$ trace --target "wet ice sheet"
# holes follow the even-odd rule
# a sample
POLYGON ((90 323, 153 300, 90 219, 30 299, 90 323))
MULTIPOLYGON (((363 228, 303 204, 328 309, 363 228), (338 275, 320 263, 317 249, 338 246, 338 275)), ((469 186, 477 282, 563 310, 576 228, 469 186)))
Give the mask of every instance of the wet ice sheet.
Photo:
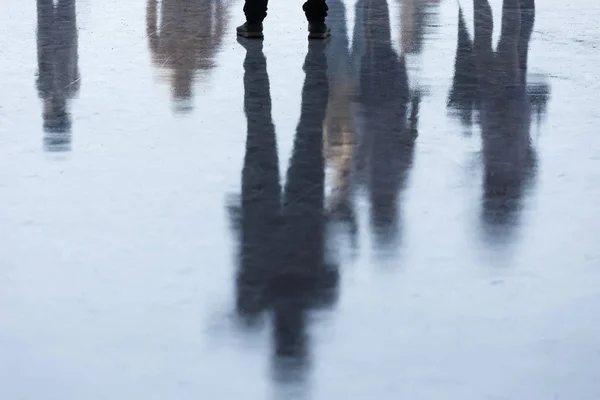
MULTIPOLYGON (((419 131, 411 164, 395 167, 407 171, 396 197, 397 234, 383 247, 372 229, 369 192, 359 188, 356 195, 356 237, 353 243, 344 229, 332 236, 340 275, 336 305, 308 315, 305 372, 293 383, 274 372, 271 314, 254 330, 240 329, 235 313, 237 244, 228 207, 240 192, 247 137, 243 82, 245 50, 234 40, 233 29, 242 18, 240 3, 176 13, 171 18, 210 13, 210 38, 222 29, 222 36, 208 45, 185 47, 185 38, 199 29, 193 21, 181 21, 187 31, 174 31, 175 43, 160 43, 153 54, 146 32, 154 30, 145 1, 77 2, 77 45, 79 88, 69 101, 72 124, 70 145, 49 148, 44 140, 43 103, 37 88, 36 5, 8 0, 0 29, 0 69, 4 78, 0 98, 0 150, 1 234, 0 392, 2 399, 220 397, 391 398, 559 398, 596 399, 600 394, 596 377, 600 364, 598 305, 598 191, 597 83, 593 76, 600 63, 596 50, 598 5, 581 0, 567 7, 553 0, 538 4, 529 55, 529 82, 549 85, 550 99, 539 123, 534 117, 531 132, 538 161, 533 184, 522 197, 523 207, 507 230, 491 237, 481 216, 483 156, 478 124, 467 128, 445 107, 454 72, 458 17, 457 3, 448 1, 425 8, 390 2, 391 43, 373 41, 379 49, 412 52, 406 27, 420 19, 405 16, 425 11, 422 53, 406 55, 410 94, 420 90, 419 131), (193 85, 175 92, 171 83, 191 70, 197 70, 193 85), (176 102, 174 93, 188 93, 190 99, 176 102)), ((273 1, 266 26, 264 50, 267 62, 281 175, 284 185, 298 122, 306 51, 305 25, 299 6, 273 1)), ((339 33, 329 42, 330 95, 352 91, 357 58, 345 53, 339 33), (343 65, 348 56, 353 68, 343 65)), ((345 3, 349 45, 360 50, 360 31, 354 34, 355 4, 345 3)), ((328 200, 334 199, 335 166, 344 165, 344 157, 331 157, 328 169, 328 200)), ((501 1, 492 1, 496 41, 499 37, 501 1)), ((472 5, 461 2, 470 36, 473 32, 472 5)), ((331 5, 330 22, 338 29, 341 8, 331 5)), ((329 149, 345 154, 349 145, 329 149)), ((166 16, 157 9, 157 22, 166 16)), ((370 125, 384 133, 386 126, 370 125)))

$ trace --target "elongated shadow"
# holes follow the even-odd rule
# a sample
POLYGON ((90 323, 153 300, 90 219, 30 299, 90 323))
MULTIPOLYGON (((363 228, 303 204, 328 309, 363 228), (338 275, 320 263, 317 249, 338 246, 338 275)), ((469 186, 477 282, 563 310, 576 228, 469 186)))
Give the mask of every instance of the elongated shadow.
POLYGON ((420 95, 410 93, 404 55, 399 56, 392 47, 388 6, 386 1, 376 0, 364 0, 360 18, 364 37, 363 45, 364 49, 360 65, 357 120, 359 133, 358 138, 359 163, 358 174, 362 176, 368 189, 371 211, 371 224, 378 246, 389 248, 397 247, 400 234, 400 193, 406 184, 413 161, 415 140, 417 136, 417 126, 420 95))
POLYGON ((330 307, 335 303, 339 278, 337 266, 333 265, 327 255, 326 246, 324 183, 323 125, 328 99, 327 63, 324 44, 318 41, 311 41, 304 65, 306 76, 302 92, 301 116, 297 129, 285 186, 281 192, 278 166, 276 138, 271 116, 271 102, 266 64, 261 41, 238 39, 247 51, 244 63, 244 104, 248 129, 242 179, 241 210, 236 211, 232 208, 234 218, 239 222, 239 264, 236 283, 236 307, 242 329, 253 326, 265 312, 272 316, 272 377, 282 398, 286 398, 288 389, 305 390, 307 375, 310 369, 310 351, 308 329, 308 315, 311 310, 330 307))
POLYGON ((147 4, 146 23, 147 36, 152 58, 152 62, 156 68, 168 71, 171 88, 173 106, 176 113, 185 113, 194 109, 192 104, 194 83, 199 73, 207 73, 215 67, 215 57, 221 46, 228 22, 228 4, 223 0, 160 0, 160 14, 158 8, 158 0, 148 0, 147 4))
POLYGON ((237 277, 237 312, 249 323, 256 323, 260 313, 272 305, 268 291, 268 281, 282 257, 280 250, 280 234, 282 222, 281 190, 275 130, 271 115, 271 101, 266 59, 262 51, 262 41, 244 41, 247 52, 244 62, 244 109, 247 121, 246 149, 242 174, 242 185, 240 227, 240 264, 237 277))
POLYGON ((496 52, 492 48, 492 12, 487 0, 474 0, 475 24, 473 48, 474 60, 478 81, 477 95, 479 100, 479 117, 481 129, 484 176, 481 219, 486 237, 491 243, 497 244, 506 243, 511 238, 520 219, 524 196, 527 190, 533 187, 537 166, 535 150, 532 146, 530 134, 532 111, 531 103, 527 91, 527 53, 532 30, 535 12, 532 2, 521 0, 503 0, 501 33, 496 52))
POLYGON ((328 167, 332 172, 331 185, 331 193, 327 207, 329 217, 336 222, 335 226, 350 237, 351 244, 354 249, 357 245, 357 237, 358 227, 354 201, 353 172, 354 167, 353 163, 356 137, 354 118, 355 111, 356 79, 352 69, 348 33, 346 26, 346 10, 343 2, 339 0, 330 0, 328 4, 328 23, 332 31, 332 36, 329 40, 326 51, 328 68, 329 96, 325 120, 324 135, 325 156, 328 167))
POLYGON ((462 8, 459 7, 458 16, 458 36, 455 61, 453 81, 451 90, 448 100, 448 106, 451 111, 459 117, 463 125, 468 126, 472 124, 473 114, 478 105, 477 100, 477 94, 478 84, 473 51, 473 44, 468 31, 464 15, 462 8))
POLYGON ((323 145, 323 128, 328 98, 327 62, 324 42, 310 42, 304 66, 306 76, 302 91, 301 117, 297 127, 293 152, 288 171, 283 199, 283 258, 278 273, 274 275, 271 284, 274 299, 275 376, 282 381, 293 381, 302 376, 305 363, 297 361, 308 360, 307 336, 305 330, 308 310, 323 307, 331 307, 337 298, 338 270, 328 259, 326 252, 324 186, 325 179, 323 145))
POLYGON ((75 0, 58 0, 55 6, 53 0, 37 0, 37 59, 38 63, 37 84, 38 93, 43 102, 43 109, 44 147, 46 151, 69 151, 71 147, 72 118, 69 109, 69 101, 78 93, 80 85, 80 78, 78 66, 78 37, 77 32, 75 0))

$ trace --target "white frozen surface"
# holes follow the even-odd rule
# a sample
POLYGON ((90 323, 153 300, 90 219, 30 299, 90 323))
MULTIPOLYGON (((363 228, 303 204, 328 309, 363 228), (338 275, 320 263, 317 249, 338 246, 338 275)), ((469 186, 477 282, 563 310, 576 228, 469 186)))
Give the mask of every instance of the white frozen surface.
MULTIPOLYGON (((243 110, 243 48, 235 42, 234 27, 243 20, 240 2, 228 5, 227 25, 211 69, 196 78, 191 113, 174 114, 166 72, 152 65, 146 35, 146 2, 139 0, 82 0, 77 3, 80 91, 71 103, 73 127, 71 151, 59 153, 43 151, 42 104, 36 92, 36 7, 34 1, 2 0, 0 23, 0 199, 0 400, 33 400, 301 398, 312 399, 553 399, 600 400, 600 167, 598 52, 600 4, 585 0, 539 1, 529 57, 530 79, 543 75, 552 88, 545 119, 531 128, 539 161, 535 187, 525 197, 518 224, 505 242, 492 243, 484 237, 480 221, 481 159, 479 134, 464 135, 458 121, 447 114, 446 101, 453 74, 458 12, 456 1, 442 1, 437 8, 437 26, 427 28, 423 54, 409 57, 410 82, 425 88, 413 168, 400 200, 401 235, 392 255, 381 254, 370 233, 366 202, 359 195, 358 242, 354 252, 340 243, 340 296, 335 308, 314 314, 315 322, 309 326, 311 362, 307 379, 295 389, 277 383, 270 371, 270 331, 267 324, 253 333, 239 331, 233 317, 236 246, 225 204, 230 194, 239 192, 247 122, 243 110)), ((299 114, 306 42, 305 25, 299 3, 273 0, 265 27, 265 47, 282 172, 290 155, 299 114)), ((399 50, 399 3, 390 2, 393 40, 399 50)), ((500 0, 491 2, 499 30, 500 0)), ((472 5, 463 4, 468 21, 472 22, 472 5)), ((353 22, 354 4, 346 3, 346 12, 353 22)))

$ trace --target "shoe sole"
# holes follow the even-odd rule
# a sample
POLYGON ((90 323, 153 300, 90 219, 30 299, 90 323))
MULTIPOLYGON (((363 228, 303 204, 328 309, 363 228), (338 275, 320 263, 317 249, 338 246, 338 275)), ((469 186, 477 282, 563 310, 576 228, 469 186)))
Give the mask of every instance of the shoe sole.
POLYGON ((238 36, 250 39, 262 39, 264 38, 264 34, 261 32, 237 32, 237 34, 238 36))

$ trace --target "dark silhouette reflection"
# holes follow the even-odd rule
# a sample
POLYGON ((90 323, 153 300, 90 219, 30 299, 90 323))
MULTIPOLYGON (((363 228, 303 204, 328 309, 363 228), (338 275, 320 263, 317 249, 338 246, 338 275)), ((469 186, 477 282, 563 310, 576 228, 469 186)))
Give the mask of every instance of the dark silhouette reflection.
POLYGON ((473 44, 468 32, 462 8, 459 7, 458 37, 455 61, 453 83, 448 102, 449 107, 455 111, 465 125, 471 124, 474 110, 477 106, 477 93, 478 83, 473 52, 473 44))
POLYGON ((401 8, 401 47, 404 54, 420 54, 423 49, 424 40, 427 33, 427 29, 435 25, 438 10, 441 0, 400 0, 401 8))
POLYGON ((474 0, 475 23, 473 48, 474 62, 478 79, 479 118, 481 127, 484 168, 483 199, 482 221, 489 239, 494 243, 503 243, 509 238, 516 223, 522 207, 522 201, 526 188, 532 184, 535 176, 536 160, 535 153, 530 141, 531 107, 527 92, 527 60, 528 46, 532 31, 535 11, 531 0, 503 0, 501 34, 495 53, 492 48, 492 27, 493 21, 491 8, 487 0, 474 0))
POLYGON ((371 221, 378 244, 386 246, 395 243, 399 232, 399 218, 398 211, 400 191, 404 188, 413 160, 414 146, 417 133, 417 123, 420 94, 410 94, 404 54, 399 57, 392 47, 388 6, 385 0, 365 0, 361 18, 364 35, 364 54, 361 62, 358 101, 358 114, 360 137, 359 151, 363 154, 359 155, 358 167, 367 183, 371 207, 371 221))
POLYGON ((43 110, 44 146, 47 151, 65 151, 71 149, 71 116, 69 112, 69 101, 77 94, 80 84, 78 65, 78 44, 76 18, 75 0, 57 0, 56 6, 52 0, 37 0, 37 52, 38 66, 37 87, 40 97, 43 101, 43 110))
POLYGON ((277 383, 303 386, 310 359, 307 330, 308 311, 333 305, 337 295, 338 269, 327 260, 324 201, 324 183, 323 126, 328 98, 327 63, 323 43, 311 41, 304 65, 306 76, 302 92, 301 114, 296 134, 285 186, 281 193, 275 132, 271 116, 271 103, 266 63, 261 41, 238 39, 247 51, 244 63, 244 104, 248 128, 242 180, 241 208, 239 212, 240 258, 236 287, 236 307, 243 326, 253 326, 264 311, 271 311, 273 325, 273 378, 277 383))
POLYGON ((269 305, 268 280, 278 263, 272 254, 279 250, 279 240, 281 220, 281 191, 275 130, 271 116, 271 100, 265 56, 262 51, 262 41, 251 41, 239 39, 246 48, 247 52, 244 62, 244 108, 247 119, 247 132, 246 149, 242 174, 242 187, 240 225, 240 266, 237 279, 237 297, 236 306, 239 315, 244 317, 247 323, 254 322, 269 305))
MULTIPOLYGON (((459 7, 458 16, 458 36, 455 60, 455 70, 452 87, 448 100, 448 106, 453 113, 458 116, 465 126, 470 126, 473 122, 474 111, 479 110, 480 96, 480 84, 475 63, 475 54, 472 41, 469 35, 462 8, 459 7)), ((549 98, 549 86, 544 82, 532 83, 527 83, 528 49, 535 19, 535 9, 534 0, 519 0, 520 12, 520 26, 517 41, 520 77, 527 94, 527 100, 531 106, 531 113, 536 114, 539 121, 546 110, 546 105, 549 98)))
POLYGON ((187 112, 192 109, 193 84, 198 72, 206 72, 214 67, 214 59, 221 44, 227 26, 228 14, 226 3, 222 0, 161 0, 160 23, 158 21, 158 13, 157 0, 148 0, 147 7, 147 34, 153 62, 156 67, 168 70, 174 108, 177 113, 187 112))
POLYGON ((364 55, 365 48, 364 39, 364 25, 363 17, 365 5, 365 0, 357 0, 355 4, 354 11, 355 19, 352 40, 352 47, 350 53, 351 68, 356 82, 360 81, 360 73, 362 58, 364 55))

